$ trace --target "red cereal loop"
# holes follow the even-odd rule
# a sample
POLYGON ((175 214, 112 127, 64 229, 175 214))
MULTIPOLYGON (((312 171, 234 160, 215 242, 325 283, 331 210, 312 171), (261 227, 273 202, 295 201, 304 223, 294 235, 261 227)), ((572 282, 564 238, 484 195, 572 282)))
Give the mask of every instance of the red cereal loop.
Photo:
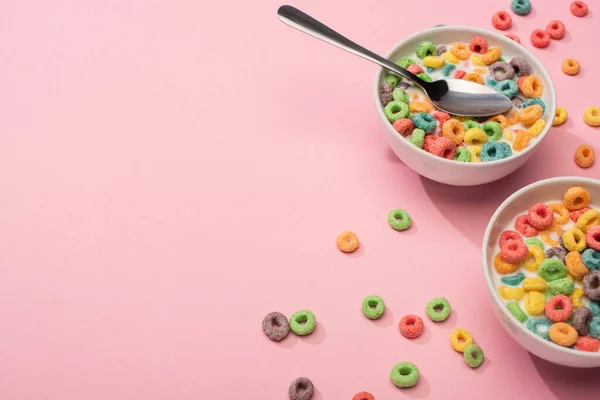
POLYGON ((585 236, 586 242, 589 247, 596 250, 600 251, 600 225, 595 225, 587 229, 585 236))
POLYGON ((589 210, 591 210, 591 207, 586 207, 582 209, 570 212, 570 217, 573 222, 577 222, 577 221, 582 214, 589 210))
POLYGON ((522 240, 521 236, 518 232, 510 230, 506 230, 501 233, 499 240, 499 246, 501 247, 509 240, 522 240))
POLYGON ((416 64, 410 64, 406 69, 410 72, 416 75, 417 75, 424 72, 423 68, 416 64))
POLYGON ((438 121, 438 125, 441 126, 447 121, 451 118, 449 114, 445 112, 439 111, 438 111, 433 114, 433 117, 438 121))
POLYGON ((505 11, 498 11, 493 15, 492 19, 492 23, 495 28, 501 30, 506 30, 510 28, 512 24, 512 19, 510 15, 505 11))
POLYGON ((551 321, 556 322, 564 322, 568 320, 572 313, 572 305, 571 301, 568 296, 562 295, 556 295, 547 300, 545 307, 545 314, 551 321))
POLYGON ((434 155, 448 159, 453 160, 456 154, 456 144, 450 139, 446 137, 438 137, 437 140, 430 145, 429 152, 434 155))
POLYGON ((600 340, 595 339, 591 336, 580 336, 577 340, 575 344, 576 349, 580 351, 594 352, 598 352, 600 349, 600 340))
POLYGON ((564 24, 560 21, 558 20, 554 20, 547 24, 546 30, 550 35, 552 39, 561 39, 565 34, 565 28, 564 24))
POLYGON ((437 141, 438 137, 437 137, 433 135, 426 135, 424 139, 424 144, 423 149, 428 152, 429 152, 432 145, 434 143, 437 141))
POLYGON ((582 1, 575 1, 571 3, 570 8, 571 13, 575 16, 579 17, 583 17, 587 15, 588 13, 588 8, 586 4, 582 1))
POLYGON ((539 230, 531 225, 529 215, 522 215, 516 218, 515 225, 515 229, 519 232, 526 237, 531 237, 539 235, 539 230))
POLYGON ((352 400, 375 400, 374 396, 371 394, 367 392, 359 392, 353 396, 352 400))
POLYGON ((454 78, 457 79, 462 79, 466 74, 467 73, 463 70, 457 70, 454 75, 454 78))
POLYGON ((506 37, 520 44, 521 43, 520 39, 517 35, 509 33, 504 35, 506 36, 506 37))
POLYGON ((413 339, 419 337, 423 333, 424 327, 423 320, 419 316, 413 315, 406 315, 400 320, 399 325, 400 333, 404 336, 408 338, 413 339))
POLYGON ((392 124, 394 129, 403 136, 411 135, 414 129, 414 122, 407 118, 402 118, 397 120, 392 124))
POLYGON ((478 36, 474 36, 469 42, 469 47, 471 51, 479 54, 483 54, 487 52, 488 50, 488 44, 485 38, 478 36))
POLYGON ((518 88, 521 93, 522 91, 522 84, 524 79, 528 77, 526 76, 521 76, 523 77, 519 77, 517 81, 518 88))
POLYGON ((538 48, 544 48, 548 46, 550 44, 551 38, 550 34, 546 31, 541 29, 535 29, 531 34, 531 41, 534 46, 538 48))
POLYGON ((507 240, 501 248, 501 255, 503 261, 511 264, 516 264, 520 263, 524 261, 528 258, 529 254, 529 250, 525 244, 522 240, 507 240))
POLYGON ((528 214, 529 218, 529 222, 532 227, 542 230, 549 229, 552 225, 554 221, 554 217, 553 212, 550 207, 546 205, 541 203, 537 203, 530 207, 528 214))

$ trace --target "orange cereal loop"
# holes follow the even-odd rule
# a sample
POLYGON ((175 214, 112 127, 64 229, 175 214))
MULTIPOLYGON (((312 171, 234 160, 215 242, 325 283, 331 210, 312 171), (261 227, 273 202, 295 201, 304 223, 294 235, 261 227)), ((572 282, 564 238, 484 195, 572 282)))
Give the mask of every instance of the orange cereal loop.
POLYGON ((584 112, 584 121, 590 126, 596 127, 600 126, 600 108, 595 106, 589 106, 584 112))
POLYGON ((428 114, 431 110, 431 107, 426 103, 422 101, 411 101, 410 103, 409 101, 409 106, 410 112, 414 114, 415 113, 423 112, 428 114))
POLYGON ((501 49, 498 47, 493 47, 481 56, 481 59, 485 65, 490 65, 499 60, 501 56, 501 49))
POLYGON ((590 193, 585 189, 581 187, 571 187, 565 192, 563 201, 566 208, 571 211, 574 211, 582 209, 588 206, 590 202, 591 198, 590 193))
POLYGON ((570 75, 577 75, 580 71, 580 65, 578 61, 572 58, 568 58, 563 61, 562 66, 562 71, 567 74, 570 75))
POLYGON ((502 259, 501 253, 498 253, 494 258, 493 262, 496 270, 499 274, 507 274, 515 272, 519 267, 519 265, 517 264, 511 264, 504 261, 502 259))
POLYGON ((570 212, 563 204, 559 203, 550 203, 552 204, 548 204, 549 208, 551 209, 554 214, 554 224, 562 225, 568 222, 570 218, 570 212))
POLYGON ((558 239, 563 232, 563 230, 561 226, 556 224, 555 224, 548 229, 540 232, 540 237, 542 241, 550 246, 555 247, 559 246, 559 242, 558 239), (556 235, 556 240, 549 236, 553 233, 557 234, 556 235))
POLYGON ((543 112, 543 108, 538 104, 534 104, 529 106, 522 110, 519 114, 519 121, 524 124, 529 125, 534 123, 542 116, 543 112))
POLYGON ((523 80, 522 84, 521 89, 524 95, 529 98, 537 98, 541 97, 543 89, 543 84, 541 80, 536 76, 528 76, 523 80))
POLYGON ((455 43, 451 48, 451 53, 459 59, 462 60, 468 60, 471 55, 471 51, 466 43, 455 43))
POLYGON ((568 272, 573 278, 573 280, 582 280, 584 276, 590 272, 588 268, 584 265, 582 261, 581 254, 577 251, 571 251, 566 255, 565 260, 565 264, 568 272))
POLYGON ((569 347, 573 345, 578 340, 578 334, 574 327, 564 322, 557 322, 550 326, 548 333, 551 340, 555 343, 561 346, 569 347))
POLYGON ((503 129, 507 127, 508 125, 508 120, 504 115, 500 114, 490 117, 487 121, 488 122, 496 122, 500 124, 503 129))
POLYGON ((474 73, 468 73, 470 74, 466 74, 463 79, 468 81, 484 85, 485 83, 481 75, 474 73))
POLYGON ((525 149, 530 141, 531 137, 528 132, 527 132, 523 130, 518 130, 514 139, 513 145, 513 149, 517 151, 521 151, 525 149))
POLYGON ((411 97, 414 100, 418 100, 420 96, 419 97, 419 93, 415 91, 416 92, 412 92, 411 97))
POLYGON ((473 70, 473 72, 478 74, 483 75, 487 74, 488 71, 485 69, 481 68, 477 68, 473 70))
POLYGON ((594 162, 595 158, 595 154, 594 150, 591 146, 587 145, 580 145, 577 149, 575 155, 575 161, 577 165, 583 168, 588 168, 592 166, 594 162))
POLYGON ((464 136, 465 130, 464 126, 461 122, 456 119, 450 119, 443 124, 442 129, 442 135, 450 139, 457 145, 461 144, 464 140, 464 136))
POLYGON ((512 112, 512 113, 507 120, 508 125, 512 125, 510 126, 517 124, 519 121, 520 112, 516 110, 512 112))
POLYGON ((359 245, 359 241, 357 236, 353 233, 349 231, 340 233, 336 240, 336 244, 339 250, 346 253, 350 253, 356 250, 359 245))

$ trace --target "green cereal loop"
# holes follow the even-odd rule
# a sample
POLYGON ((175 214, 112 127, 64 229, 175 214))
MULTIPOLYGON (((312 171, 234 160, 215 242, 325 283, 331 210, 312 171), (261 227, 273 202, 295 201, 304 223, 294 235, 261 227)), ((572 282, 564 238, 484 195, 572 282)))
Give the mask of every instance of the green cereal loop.
POLYGON ((558 295, 560 294, 569 296, 573 292, 575 287, 574 282, 567 278, 563 278, 555 280, 548 283, 548 291, 553 295, 558 295))
POLYGON ((520 307, 519 303, 515 301, 511 301, 506 304, 506 305, 508 309, 515 318, 521 322, 525 322, 528 318, 527 316, 520 307))
POLYGON ((525 278, 524 274, 519 272, 518 274, 507 276, 503 276, 501 279, 502 283, 503 283, 509 286, 518 286, 523 282, 525 278))
POLYGON ((392 93, 393 100, 396 101, 402 102, 406 104, 409 104, 410 100, 410 96, 409 95, 404 89, 400 88, 395 88, 392 93))
POLYGON ((479 124, 473 120, 468 120, 463 122, 463 125, 465 129, 465 131, 474 128, 481 128, 479 124))
POLYGON ((498 60, 498 61, 503 62, 505 62, 505 59, 502 57, 501 56, 498 60))
POLYGON ((427 82, 432 82, 432 78, 428 75, 424 73, 419 73, 421 74, 417 74, 417 78, 418 77, 423 80, 427 82))
POLYGON ((314 315, 311 311, 307 310, 302 310, 293 314, 290 318, 290 327, 291 331, 297 335, 301 336, 305 336, 311 334, 315 330, 316 326, 316 320, 314 315))
POLYGON ((545 246, 543 242, 540 240, 536 238, 530 238, 525 240, 525 244, 528 246, 537 246, 543 250, 545 250, 545 246))
POLYGON ((417 384, 419 377, 419 371, 416 365, 412 363, 408 362, 400 362, 394 366, 391 372, 390 377, 395 386, 402 388, 406 388, 411 387, 417 384))
POLYGON ((390 83, 391 84, 395 87, 398 83, 399 79, 399 77, 395 75, 388 75, 386 78, 386 83, 390 83))
POLYGON ((385 311, 385 304, 383 300, 380 296, 373 295, 369 295, 364 298, 362 302, 362 310, 365 317, 369 319, 374 320, 378 319, 382 316, 385 311))
POLYGON ((416 54, 418 58, 423 59, 428 56, 437 56, 437 50, 435 44, 430 41, 421 41, 417 47, 416 54))
POLYGON ((426 312, 428 316, 432 321, 436 322, 440 322, 446 320, 449 316, 451 312, 451 307, 448 300, 443 297, 435 297, 429 301, 426 307, 426 312))
POLYGON ((417 147, 422 149, 424 145, 425 131, 417 128, 413 130, 410 140, 411 143, 417 147))
POLYGON ((401 231, 408 229, 412 225, 412 220, 408 213, 404 209, 400 208, 397 208, 390 211, 388 215, 388 220, 389 224, 394 230, 401 231))
POLYGON ((402 68, 406 69, 409 66, 416 63, 410 58, 404 57, 397 62, 395 63, 402 68))
POLYGON ((489 140, 496 141, 502 137, 503 133, 503 131, 501 125, 497 122, 489 121, 484 123, 481 127, 481 129, 485 132, 488 137, 489 140))
POLYGON ((456 151, 455 159, 456 161, 465 162, 470 162, 471 160, 471 154, 469 150, 465 147, 458 147, 456 151))
POLYGON ((472 368, 477 368, 483 363, 484 359, 484 355, 481 347, 475 344, 472 344, 467 346, 464 350, 463 354, 465 362, 472 368))
POLYGON ((387 118, 391 123, 397 120, 402 118, 406 118, 410 113, 409 107, 406 103, 398 101, 393 101, 389 103, 384 107, 384 112, 387 118))
POLYGON ((557 258, 547 258, 540 263, 538 271, 538 275, 546 281, 548 282, 556 280, 565 277, 567 272, 565 264, 557 258))

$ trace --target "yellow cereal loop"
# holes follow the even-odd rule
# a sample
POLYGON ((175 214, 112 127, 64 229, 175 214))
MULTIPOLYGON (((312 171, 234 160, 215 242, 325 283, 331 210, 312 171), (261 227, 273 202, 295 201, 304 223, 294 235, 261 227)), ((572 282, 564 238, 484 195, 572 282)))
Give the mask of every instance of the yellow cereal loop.
POLYGON ((584 294, 584 290, 582 288, 576 287, 570 296, 573 308, 577 308, 585 305, 585 304, 581 302, 581 298, 584 294))
POLYGON ((442 57, 444 57, 446 61, 452 64, 457 64, 460 62, 459 58, 455 56, 452 52, 446 51, 448 52, 443 53, 442 57))
POLYGON ((477 145, 469 148, 469 150, 471 154, 471 162, 481 162, 480 156, 482 147, 481 145, 477 145))
POLYGON ((501 56, 501 49, 498 47, 494 47, 485 52, 481 57, 482 62, 486 65, 490 65, 497 61, 498 61, 501 56))
POLYGON ((585 110, 584 115, 584 121, 589 125, 595 127, 600 126, 600 108, 595 106, 590 106, 585 110))
POLYGON ((467 73, 463 78, 464 80, 476 83, 483 85, 485 84, 484 80, 481 75, 480 75, 476 73, 467 73))
POLYGON ((557 126, 562 124, 567 121, 568 115, 567 110, 563 107, 557 107, 555 115, 552 126, 557 126))
POLYGON ((519 122, 519 118, 520 114, 519 111, 515 110, 514 110, 507 120, 509 126, 510 124, 511 126, 516 124, 519 122))
POLYGON ((575 227, 585 233, 591 226, 596 225, 600 225, 600 211, 593 209, 591 209, 582 214, 578 219, 576 223, 575 227))
POLYGON ((524 290, 521 288, 513 288, 506 286, 502 286, 498 288, 499 293, 502 298, 506 300, 522 300, 524 297, 524 290))
POLYGON ((529 277, 524 279, 523 284, 523 289, 526 291, 536 291, 543 292, 547 289, 547 284, 545 280, 539 277, 529 277))
POLYGON ((431 106, 430 106, 426 103, 423 101, 410 101, 409 104, 410 113, 414 114, 417 113, 421 112, 428 113, 431 111, 431 106))
POLYGON ((452 331, 450 337, 450 342, 453 349, 459 352, 463 352, 465 348, 473 343, 473 339, 471 334, 467 330, 459 328, 452 331))
POLYGON ((443 67, 446 61, 446 59, 442 57, 432 56, 428 56, 423 59, 423 63, 426 67, 435 68, 439 68, 443 67))
POLYGON ((471 128, 465 132, 464 140, 465 144, 471 146, 482 145, 486 143, 488 139, 487 135, 484 131, 479 128, 471 128))
POLYGON ((529 255, 527 259, 523 263, 523 268, 528 271, 533 272, 537 272, 540 263, 546 258, 544 251, 540 247, 536 246, 527 246, 529 251, 529 255))
POLYGON ((532 137, 536 137, 542 132, 545 127, 545 120, 543 119, 538 119, 527 131, 528 134, 532 137))
POLYGON ((472 56, 472 64, 476 66, 485 66, 486 64, 482 61, 480 56, 476 54, 472 56))
POLYGON ((562 225, 568 222, 570 218, 570 211, 561 203, 550 203, 552 204, 548 204, 549 208, 553 211, 554 215, 554 224, 562 225))
POLYGON ((526 312, 530 315, 535 316, 540 315, 544 313, 545 303, 545 297, 543 293, 539 291, 529 291, 525 297, 524 302, 524 308, 526 312))
POLYGON ((512 142, 513 140, 513 136, 512 131, 508 128, 507 128, 503 130, 503 139, 507 141, 508 142, 512 142))
POLYGON ((568 251, 572 251, 583 252, 587 246, 586 241, 585 234, 580 230, 576 228, 570 228, 565 231, 562 236, 564 246, 568 251))

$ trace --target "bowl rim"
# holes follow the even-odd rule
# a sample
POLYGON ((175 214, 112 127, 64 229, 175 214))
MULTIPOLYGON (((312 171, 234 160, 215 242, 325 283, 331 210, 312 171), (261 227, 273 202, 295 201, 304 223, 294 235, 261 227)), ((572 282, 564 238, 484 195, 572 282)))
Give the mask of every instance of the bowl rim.
POLYGON ((482 264, 486 282, 489 291, 495 303, 504 315, 508 315, 509 318, 514 318, 520 330, 530 337, 552 350, 562 352, 571 356, 578 356, 586 358, 600 358, 600 352, 590 352, 580 351, 558 345, 550 341, 543 339, 529 330, 525 325, 517 320, 508 310, 498 294, 488 267, 487 258, 487 247, 494 224, 500 213, 506 208, 518 197, 531 190, 551 183, 562 182, 576 181, 582 185, 590 184, 595 186, 600 187, 600 180, 585 177, 569 176, 564 176, 545 179, 532 183, 520 189, 504 200, 496 210, 490 219, 486 228, 482 244, 482 264))
MULTIPOLYGON (((501 34, 491 31, 485 29, 460 25, 454 25, 448 26, 444 25, 430 28, 416 32, 408 36, 399 42, 386 53, 385 58, 390 60, 391 54, 408 42, 431 32, 450 31, 467 31, 476 35, 481 35, 491 37, 502 42, 520 45, 501 34)), ((460 162, 436 156, 413 145, 407 140, 395 131, 385 115, 381 103, 379 91, 380 80, 379 78, 384 71, 384 67, 379 67, 376 72, 374 94, 377 111, 381 119, 386 122, 386 128, 395 135, 399 136, 400 142, 411 151, 432 160, 451 165, 455 165, 460 162)), ((496 166, 512 162, 518 159, 526 156, 535 149, 543 140, 553 125, 551 120, 544 128, 543 132, 539 134, 535 143, 524 150, 507 158, 499 160, 484 162, 475 162, 459 163, 467 168, 485 168, 490 165, 496 166)), ((556 94, 553 82, 543 64, 525 47, 521 45, 526 57, 533 59, 536 64, 536 69, 548 85, 546 85, 550 92, 550 96, 553 101, 553 109, 547 108, 548 115, 554 115, 556 111, 556 94)))

